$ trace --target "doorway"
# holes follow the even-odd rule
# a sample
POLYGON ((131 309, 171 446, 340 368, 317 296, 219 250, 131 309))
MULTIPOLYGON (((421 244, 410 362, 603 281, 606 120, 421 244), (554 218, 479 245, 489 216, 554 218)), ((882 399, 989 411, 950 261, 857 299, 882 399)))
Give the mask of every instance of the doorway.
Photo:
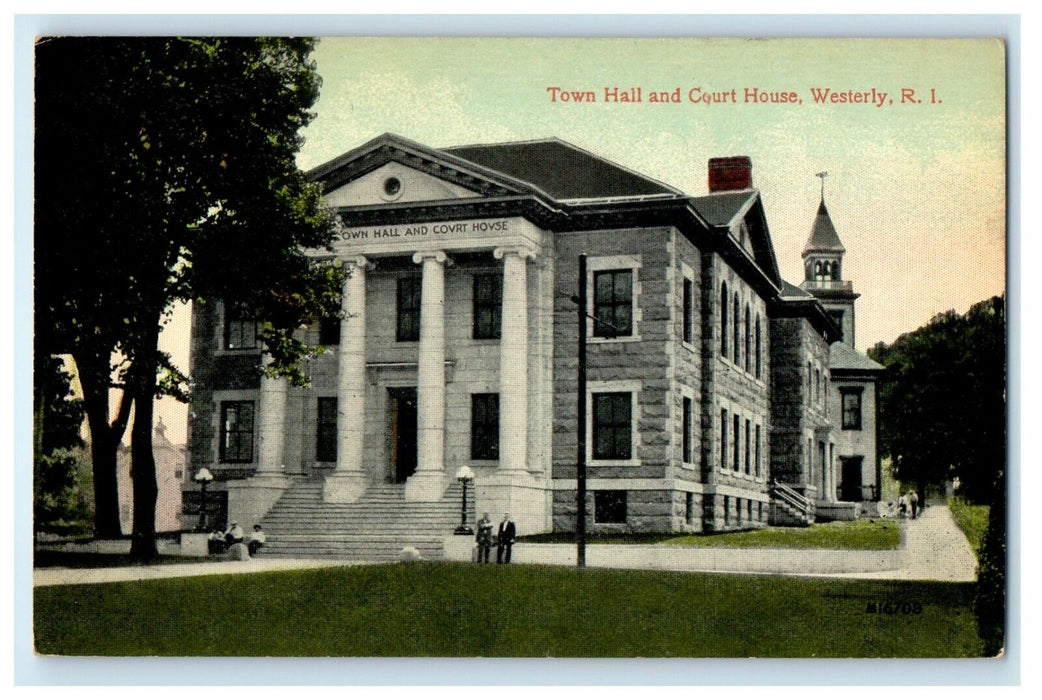
POLYGON ((417 389, 413 387, 388 388, 390 413, 389 421, 390 451, 390 479, 395 483, 403 483, 416 471, 417 461, 417 389))
POLYGON ((857 502, 863 500, 862 491, 862 469, 863 457, 859 456, 857 457, 841 457, 842 473, 842 480, 840 486, 840 500, 857 502))

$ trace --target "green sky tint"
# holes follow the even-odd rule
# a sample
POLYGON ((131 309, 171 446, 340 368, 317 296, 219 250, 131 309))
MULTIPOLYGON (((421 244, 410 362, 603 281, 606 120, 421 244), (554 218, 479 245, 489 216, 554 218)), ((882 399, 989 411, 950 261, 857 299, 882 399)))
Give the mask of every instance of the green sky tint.
POLYGON ((435 147, 556 136, 694 194, 704 193, 708 157, 743 154, 753 157, 755 185, 762 190, 782 271, 794 283, 802 278, 799 254, 809 233, 819 195, 818 171, 828 170, 826 198, 847 252, 845 274, 863 295, 858 308, 858 346, 862 348, 916 327, 940 310, 958 309, 1003 290, 1005 238, 1005 92, 1003 44, 991 40, 447 39, 326 38, 321 41, 315 55, 324 84, 300 163, 311 168, 387 130, 435 147), (814 104, 811 88, 887 92, 894 105, 814 104), (744 89, 796 92, 803 104, 745 104, 744 89), (738 104, 694 104, 686 99, 692 86, 708 91, 736 91, 738 104), (596 103, 552 103, 547 90, 550 86, 595 92, 596 103), (604 87, 643 87, 644 103, 604 103, 604 87), (649 91, 672 91, 680 87, 681 104, 649 104, 649 91), (900 104, 900 89, 913 88, 923 104, 900 104), (941 103, 930 104, 930 87, 941 103))
MULTIPOLYGON (((857 309, 857 345, 862 351, 879 340, 889 342, 949 308, 964 311, 973 303, 1003 291, 1005 282, 1005 59, 1003 43, 995 40, 765 40, 324 38, 314 54, 324 85, 299 163, 309 169, 388 131, 435 147, 555 136, 695 195, 706 192, 707 160, 714 156, 747 155, 753 159, 754 184, 761 190, 782 274, 796 284, 802 279, 801 251, 811 229, 820 194, 817 172, 827 170, 826 201, 847 251, 843 274, 861 294, 857 309), (813 104, 811 88, 887 92, 894 105, 813 104), (745 104, 744 88, 796 92, 804 104, 745 104), (736 91, 738 104, 692 104, 686 94, 693 86, 708 91, 736 91), (548 87, 595 91, 597 103, 551 103, 548 87), (644 103, 604 103, 604 87, 643 87, 644 103), (681 89, 681 104, 647 103, 649 91, 681 89), (900 89, 913 88, 925 104, 900 104, 900 89), (942 102, 929 105, 930 87, 942 102)), ((188 316, 179 311, 163 341, 187 368, 188 316)))

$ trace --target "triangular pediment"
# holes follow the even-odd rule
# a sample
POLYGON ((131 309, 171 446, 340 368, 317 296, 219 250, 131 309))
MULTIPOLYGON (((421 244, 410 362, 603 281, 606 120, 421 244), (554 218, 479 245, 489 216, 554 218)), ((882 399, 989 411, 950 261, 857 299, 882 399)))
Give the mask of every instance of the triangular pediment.
POLYGON ((315 168, 308 173, 311 179, 321 183, 327 204, 335 208, 401 203, 510 196, 533 193, 533 188, 460 158, 391 134, 385 134, 341 156, 315 168))

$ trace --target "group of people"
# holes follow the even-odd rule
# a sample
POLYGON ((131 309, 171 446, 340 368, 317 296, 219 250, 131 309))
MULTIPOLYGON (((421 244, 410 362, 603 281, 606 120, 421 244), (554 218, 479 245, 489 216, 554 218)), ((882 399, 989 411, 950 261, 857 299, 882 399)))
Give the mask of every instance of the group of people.
POLYGON ((910 515, 911 519, 916 519, 920 511, 919 506, 919 496, 913 489, 906 494, 902 494, 899 499, 898 506, 901 517, 907 517, 910 515))
POLYGON ((890 517, 896 517, 916 519, 922 513, 923 507, 920 503, 919 496, 915 490, 911 490, 906 494, 901 494, 896 505, 892 502, 887 503, 887 509, 880 514, 890 517))
POLYGON ((210 554, 217 554, 223 552, 235 544, 246 544, 249 553, 252 557, 266 543, 266 536, 259 524, 254 526, 248 541, 242 527, 234 521, 226 531, 216 528, 210 533, 208 541, 208 550, 210 554))
POLYGON ((516 525, 511 519, 509 513, 504 514, 503 519, 499 524, 497 534, 493 536, 493 524, 487 511, 477 525, 476 537, 477 547, 477 563, 489 563, 492 545, 496 545, 496 564, 509 564, 511 559, 511 549, 517 535, 516 525))

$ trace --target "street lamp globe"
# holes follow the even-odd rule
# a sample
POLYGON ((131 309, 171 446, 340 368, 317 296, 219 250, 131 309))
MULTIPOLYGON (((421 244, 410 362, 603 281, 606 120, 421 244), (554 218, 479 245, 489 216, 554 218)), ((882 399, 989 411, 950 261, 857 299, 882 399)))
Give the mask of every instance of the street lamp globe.
POLYGON ((194 481, 200 484, 200 505, 199 518, 196 529, 197 531, 202 532, 206 530, 206 493, 207 485, 214 480, 214 476, 210 470, 204 466, 198 470, 193 478, 194 481))

